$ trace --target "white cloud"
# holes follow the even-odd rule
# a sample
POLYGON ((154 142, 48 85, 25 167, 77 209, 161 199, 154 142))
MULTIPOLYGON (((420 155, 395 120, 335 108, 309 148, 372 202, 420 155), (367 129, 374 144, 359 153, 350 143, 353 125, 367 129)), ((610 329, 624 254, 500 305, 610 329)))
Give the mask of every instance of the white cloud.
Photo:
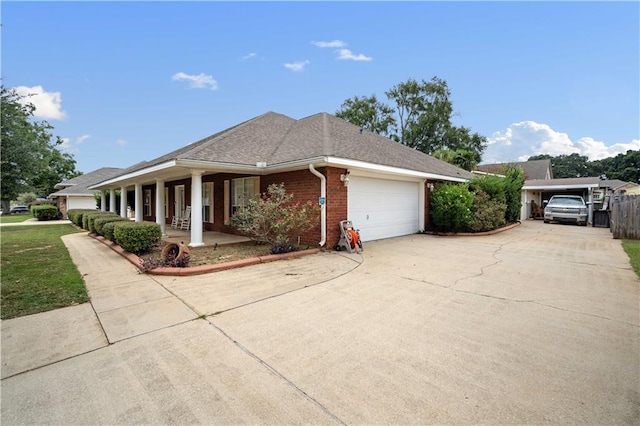
POLYGON ((73 154, 77 153, 78 149, 75 147, 73 145, 70 138, 61 138, 62 143, 58 146, 61 151, 73 154))
POLYGON ((191 88, 206 88, 208 87, 212 90, 217 90, 218 84, 216 80, 214 80, 212 76, 201 73, 197 75, 190 75, 183 72, 178 72, 172 76, 172 80, 175 81, 185 80, 189 82, 191 88))
POLYGON ((92 136, 88 134, 86 134, 77 138, 76 143, 79 144, 83 143, 85 141, 92 136))
POLYGON ((348 49, 339 49, 338 52, 338 58, 336 59, 343 60, 365 61, 371 61, 373 57, 369 57, 362 54, 355 55, 348 49))
POLYGON ((19 101, 24 104, 30 103, 35 106, 34 115, 37 118, 62 120, 66 118, 66 113, 62 109, 61 103, 62 103, 60 92, 46 92, 42 86, 35 86, 31 87, 23 86, 19 86, 14 89, 20 95, 24 97, 19 101))
POLYGON ((340 48, 344 47, 348 44, 340 40, 334 40, 328 42, 322 41, 314 42, 316 41, 310 42, 314 45, 321 48, 340 48))
POLYGON ((61 138, 62 142, 59 146, 59 149, 64 152, 71 154, 75 154, 79 152, 79 147, 77 146, 84 142, 92 136, 88 134, 86 134, 78 137, 73 140, 70 138, 61 138))
POLYGON ((241 58, 242 60, 246 60, 251 59, 257 56, 257 54, 252 52, 246 55, 241 58))
POLYGON ((565 133, 556 131, 548 125, 530 121, 524 121, 513 124, 504 130, 496 132, 488 139, 488 146, 483 158, 483 163, 494 163, 514 161, 525 161, 532 155, 547 154, 552 156, 567 155, 575 153, 588 157, 590 161, 611 157, 629 150, 640 150, 640 140, 633 140, 628 143, 616 143, 612 145, 607 145, 590 137, 583 137, 574 141, 565 133))
POLYGON ((122 147, 123 147, 129 143, 126 140, 122 139, 118 139, 117 141, 116 139, 116 144, 122 147))
POLYGON ((304 70, 306 66, 310 64, 310 61, 306 60, 305 61, 301 61, 290 63, 285 63, 284 66, 289 69, 295 72, 299 72, 304 70))
POLYGON ((596 160, 615 156, 621 153, 625 153, 629 150, 640 150, 640 139, 633 140, 629 143, 617 143, 607 147, 603 142, 594 140, 593 138, 588 137, 584 137, 577 140, 576 143, 580 148, 582 155, 586 155, 591 160, 596 160))

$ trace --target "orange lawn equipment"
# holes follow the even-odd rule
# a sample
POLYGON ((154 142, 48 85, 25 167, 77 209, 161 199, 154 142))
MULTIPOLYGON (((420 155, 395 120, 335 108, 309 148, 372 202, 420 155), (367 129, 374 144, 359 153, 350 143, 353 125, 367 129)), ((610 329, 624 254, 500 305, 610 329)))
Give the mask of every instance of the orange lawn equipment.
POLYGON ((341 234, 340 239, 338 243, 335 247, 335 250, 338 251, 346 250, 350 253, 357 253, 363 251, 362 242, 360 238, 359 230, 354 229, 352 222, 348 220, 343 220, 345 221, 340 221, 340 226, 341 234))

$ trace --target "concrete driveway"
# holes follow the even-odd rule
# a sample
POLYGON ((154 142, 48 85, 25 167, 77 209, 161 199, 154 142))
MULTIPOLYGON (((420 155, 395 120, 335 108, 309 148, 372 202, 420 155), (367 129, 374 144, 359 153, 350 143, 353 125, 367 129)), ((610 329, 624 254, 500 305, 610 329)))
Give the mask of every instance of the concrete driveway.
POLYGON ((193 312, 192 319, 108 340, 111 344, 2 380, 2 423, 103 423, 196 423, 497 424, 566 423, 589 424, 637 424, 640 420, 640 285, 619 242, 606 229, 527 222, 511 231, 486 237, 440 237, 420 235, 366 243, 361 263, 334 253, 193 277, 155 277, 153 282, 193 312))

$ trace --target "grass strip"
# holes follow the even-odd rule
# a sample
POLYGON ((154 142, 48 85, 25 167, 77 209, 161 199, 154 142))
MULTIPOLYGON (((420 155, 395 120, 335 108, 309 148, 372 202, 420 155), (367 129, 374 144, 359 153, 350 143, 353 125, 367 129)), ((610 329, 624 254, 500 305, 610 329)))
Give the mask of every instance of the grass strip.
POLYGON ((69 224, 60 225, 3 227, 1 231, 0 254, 1 263, 0 296, 1 319, 8 319, 47 311, 59 308, 87 302, 88 297, 83 280, 60 237, 64 235, 79 232, 69 224))
POLYGON ((628 255, 630 259, 631 264, 638 277, 640 278, 640 240, 636 240, 624 239, 622 243, 625 251, 628 255))
POLYGON ((18 223, 23 222, 34 217, 30 214, 12 214, 10 215, 0 215, 0 223, 18 223))

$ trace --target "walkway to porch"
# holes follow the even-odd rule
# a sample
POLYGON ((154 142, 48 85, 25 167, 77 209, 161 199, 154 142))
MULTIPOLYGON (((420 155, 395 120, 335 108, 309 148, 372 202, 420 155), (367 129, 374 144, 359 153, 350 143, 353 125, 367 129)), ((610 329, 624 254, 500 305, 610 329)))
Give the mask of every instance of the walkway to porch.
MULTIPOLYGON (((250 241, 250 238, 238 235, 224 233, 212 231, 203 231, 203 241, 207 247, 215 244, 222 245, 250 241)), ((173 243, 178 243, 182 242, 188 245, 191 237, 191 231, 185 230, 174 229, 168 226, 166 229, 167 236, 162 238, 165 241, 173 243)))

